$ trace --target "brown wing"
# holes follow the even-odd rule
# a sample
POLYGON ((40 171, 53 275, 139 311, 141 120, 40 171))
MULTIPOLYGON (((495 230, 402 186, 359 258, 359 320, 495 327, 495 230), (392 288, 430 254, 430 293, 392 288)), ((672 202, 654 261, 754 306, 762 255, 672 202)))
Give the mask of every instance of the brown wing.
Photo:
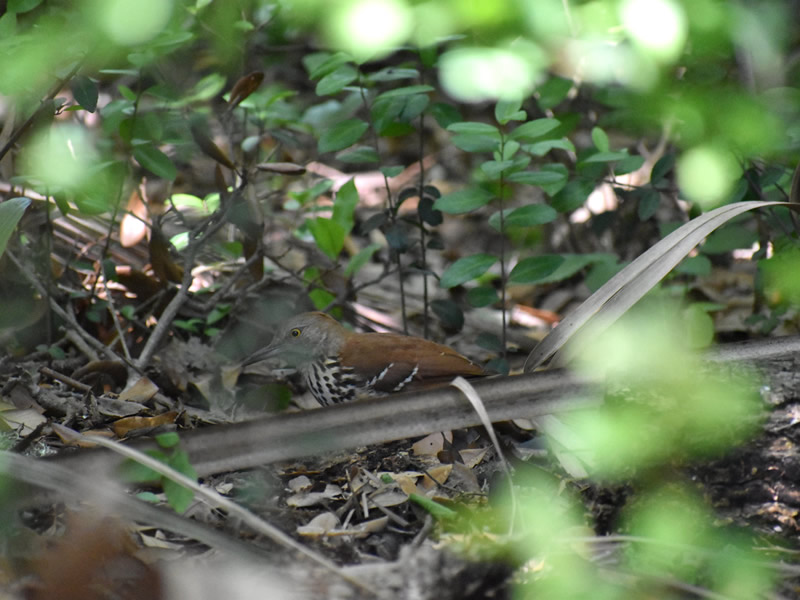
POLYGON ((485 374, 481 367, 449 347, 425 340, 396 334, 362 334, 350 338, 342 350, 342 363, 355 366, 355 374, 367 381, 375 379, 374 388, 380 392, 391 392, 412 389, 449 381, 457 376, 472 377, 485 374))

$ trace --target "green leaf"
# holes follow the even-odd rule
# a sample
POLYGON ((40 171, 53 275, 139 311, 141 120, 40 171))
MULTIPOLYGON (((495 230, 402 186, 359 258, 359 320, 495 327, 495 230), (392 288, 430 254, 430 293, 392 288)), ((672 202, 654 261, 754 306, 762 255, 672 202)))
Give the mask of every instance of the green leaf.
POLYGON ((435 91, 434 87, 427 85, 413 85, 394 89, 383 93, 377 96, 376 100, 381 99, 392 98, 417 94, 427 93, 435 91))
POLYGON ((532 141, 546 134, 560 126, 562 124, 556 119, 545 118, 547 119, 539 119, 527 122, 515 128, 509 135, 509 139, 525 141, 532 141))
POLYGON ((484 307, 496 303, 499 299, 496 289, 488 286, 477 286, 479 287, 470 288, 467 292, 467 300, 471 306, 478 308, 484 307))
POLYGON ((441 324, 446 330, 455 331, 460 331, 463 327, 465 320, 463 312, 459 305, 453 301, 448 299, 436 299, 431 302, 430 306, 434 313, 439 319, 441 324))
POLYGON ((553 76, 546 82, 538 87, 536 91, 538 96, 537 101, 540 107, 544 110, 552 108, 564 100, 573 86, 573 81, 564 78, 553 76))
POLYGON ((384 166, 379 169, 382 174, 388 178, 396 177, 405 170, 405 167, 397 165, 399 166, 384 166))
POLYGON ((7 6, 7 11, 15 13, 24 13, 34 9, 40 4, 41 4, 42 0, 9 0, 7 6))
POLYGON ((462 121, 462 117, 457 108, 449 104, 443 103, 436 103, 431 106, 431 114, 441 128, 447 129, 452 124, 462 121))
POLYGON ((155 436, 156 441, 158 445, 162 448, 166 449, 171 448, 177 446, 180 442, 179 435, 175 432, 169 432, 161 434, 155 436))
MULTIPOLYGON (((545 204, 533 204, 513 209, 507 209, 503 211, 504 217, 505 227, 529 227, 543 224, 551 222, 556 219, 558 215, 557 211, 550 206, 545 204)), ((489 219, 489 225, 500 232, 500 211, 493 214, 489 219)))
POLYGON ((309 70, 309 78, 315 80, 324 76, 332 72, 342 65, 348 63, 352 63, 352 58, 344 52, 339 52, 332 55, 322 54, 310 55, 303 59, 306 64, 305 65, 309 70), (309 63, 314 63, 313 66, 309 63))
POLYGON ((508 100, 500 99, 495 106, 495 118, 499 124, 504 125, 512 120, 520 121, 524 120, 527 116, 524 110, 520 110, 521 104, 521 99, 508 100))
POLYGON ((559 255, 542 255, 531 257, 521 260, 512 270, 509 276, 509 283, 524 284, 534 283, 542 280, 553 273, 564 262, 564 258, 559 255))
POLYGON ((471 134, 492 136, 499 140, 500 138, 500 131, 495 126, 478 122, 458 122, 450 125, 447 130, 453 133, 462 134, 471 134))
POLYGON ((364 248, 351 258, 346 267, 344 272, 346 277, 351 277, 359 272, 362 267, 368 263, 371 258, 381 247, 379 244, 371 244, 364 248))
POLYGON ((342 227, 346 234, 352 230, 354 222, 354 211, 359 201, 359 197, 353 177, 338 190, 335 197, 332 220, 337 223, 342 227))
POLYGON ((645 161, 644 157, 637 155, 632 155, 618 161, 614 168, 614 173, 617 175, 627 174, 637 170, 642 167, 645 161))
POLYGON ((559 139, 554 139, 544 140, 531 144, 526 144, 522 147, 524 151, 534 156, 543 156, 553 149, 560 149, 574 153, 575 149, 574 144, 566 138, 561 138, 559 139))
POLYGON ((457 146, 458 148, 467 152, 490 152, 496 150, 499 146, 501 138, 501 134, 497 128, 491 125, 477 122, 458 122, 450 125, 447 129, 456 134, 452 139, 453 144, 457 146))
POLYGON ((538 171, 522 171, 514 173, 508 176, 507 181, 517 183, 538 186, 566 182, 567 175, 566 170, 563 172, 540 170, 538 171))
POLYGON ((350 163, 377 163, 380 159, 378 153, 374 148, 367 146, 359 146, 352 149, 353 150, 344 151, 336 155, 337 159, 343 162, 350 163))
POLYGON ((594 188, 594 184, 589 181, 573 180, 568 182, 565 187, 552 198, 550 203, 553 208, 562 213, 568 213, 582 206, 594 188))
POLYGON ((334 261, 336 261, 343 247, 346 233, 342 225, 330 219, 320 217, 313 220, 307 220, 306 223, 314 238, 317 244, 318 248, 334 261))
POLYGON ((386 82, 407 79, 414 79, 420 76, 418 69, 410 68, 387 67, 369 75, 365 78, 371 82, 386 82))
POLYGON ((645 221, 654 215, 660 203, 660 194, 652 188, 648 188, 639 196, 637 210, 638 216, 641 221, 645 221))
POLYGON ((609 162, 621 160, 629 158, 628 152, 618 151, 613 151, 609 152, 598 152, 581 161, 587 163, 609 162))
POLYGON ((758 236, 757 232, 737 224, 732 224, 717 230, 710 234, 700 249, 705 254, 716 254, 725 253, 737 249, 750 247, 758 240, 758 236))
POLYGON ((487 161, 481 164, 481 170, 486 174, 489 179, 493 180, 497 179, 502 172, 510 168, 515 162, 511 160, 498 161, 490 160, 492 161, 487 161))
MULTIPOLYGON (((131 483, 143 483, 157 481, 161 478, 161 475, 149 468, 133 460, 129 459, 123 462, 120 468, 120 476, 123 481, 131 483)), ((159 450, 146 450, 145 454, 165 464, 169 461, 166 454, 159 450)))
POLYGON ((31 202, 30 198, 24 197, 16 197, 0 203, 0 257, 4 253, 8 242, 20 219, 31 202))
POLYGON ((613 254, 605 253, 591 253, 589 254, 565 254, 559 255, 564 259, 560 266, 553 272, 549 275, 539 280, 539 283, 550 283, 562 281, 571 277, 586 267, 595 264, 602 264, 607 263, 612 265, 616 265, 616 258, 613 254))
POLYGON ((81 107, 93 114, 97 108, 98 94, 97 84, 88 77, 82 75, 78 75, 72 79, 69 85, 75 99, 81 107))
POLYGON ((594 127, 591 132, 591 137, 594 144, 597 149, 601 152, 608 152, 610 149, 610 144, 609 139, 605 131, 598 127, 594 127))
POLYGON ((491 193, 481 188, 475 187, 471 187, 443 196, 435 201, 433 208, 449 214, 461 214, 466 213, 488 204, 495 197, 491 193))
POLYGON ((654 166, 651 173, 651 183, 655 184, 662 180, 669 173, 673 170, 675 163, 675 154, 666 154, 657 161, 654 166))
POLYGON ((358 71, 352 66, 348 64, 343 64, 332 72, 322 77, 316 86, 315 93, 320 96, 329 95, 337 93, 352 82, 358 78, 358 71))
POLYGON ((159 177, 169 180, 174 180, 177 175, 177 169, 167 155, 151 144, 144 144, 134 147, 133 152, 133 156, 143 167, 159 177))
MULTIPOLYGON (((163 488, 169 504, 177 513, 183 513, 190 505, 194 497, 194 492, 167 478, 163 478, 163 488)), ((189 462, 188 455, 185 451, 179 451, 169 459, 168 464, 172 468, 197 482, 197 473, 189 462)))
POLYGON ((448 289, 472 280, 484 274, 498 259, 496 256, 485 254, 476 254, 471 256, 462 258, 453 263, 442 275, 440 281, 440 287, 448 289))
POLYGON ((320 137, 318 144, 318 152, 323 153, 340 150, 350 146, 359 140, 368 128, 368 124, 360 119, 354 118, 346 120, 335 125, 323 133, 320 137))

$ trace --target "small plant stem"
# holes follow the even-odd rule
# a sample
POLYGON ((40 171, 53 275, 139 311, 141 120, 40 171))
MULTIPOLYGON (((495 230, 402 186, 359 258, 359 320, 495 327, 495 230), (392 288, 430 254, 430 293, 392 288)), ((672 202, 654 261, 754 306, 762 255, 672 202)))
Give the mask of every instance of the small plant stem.
MULTIPOLYGON (((503 174, 501 171, 499 182, 499 199, 501 240, 500 249, 501 287, 501 321, 502 323, 501 330, 502 357, 505 361, 506 355, 506 341, 507 337, 506 324, 507 311, 506 302, 507 294, 506 289, 507 285, 506 266, 506 235, 504 213, 504 195, 505 183, 503 174)), ((500 154, 502 159, 504 151, 504 137, 501 136, 500 154)))
MULTIPOLYGON (((404 289, 403 271, 400 254, 397 250, 390 248, 390 255, 395 261, 397 266, 403 328, 403 333, 408 334, 407 315, 406 302, 404 289)), ((387 196, 389 221, 393 228, 396 224, 396 210, 387 176, 383 175, 384 184, 387 196)), ((378 135, 372 120, 368 118, 369 129, 373 139, 375 150, 379 158, 379 164, 383 164, 380 152, 378 135)), ((361 79, 362 74, 359 69, 359 85, 360 95, 367 115, 369 115, 370 108, 361 79)))
MULTIPOLYGON (((418 217, 420 228, 420 245, 423 283, 423 336, 427 339, 429 335, 429 301, 428 278, 426 270, 427 266, 426 249, 426 233, 425 224, 418 210, 418 217)), ((418 152, 420 168, 419 175, 418 194, 419 202, 423 202, 423 193, 425 173, 425 169, 423 157, 424 147, 424 111, 420 116, 418 143, 418 152)))

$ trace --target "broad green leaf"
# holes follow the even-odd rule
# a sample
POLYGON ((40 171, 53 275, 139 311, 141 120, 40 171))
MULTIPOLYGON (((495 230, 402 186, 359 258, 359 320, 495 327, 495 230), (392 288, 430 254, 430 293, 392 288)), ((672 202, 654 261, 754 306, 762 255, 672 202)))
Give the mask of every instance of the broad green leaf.
POLYGON ((460 331, 463 327, 465 320, 463 311, 458 304, 451 300, 447 299, 436 299, 431 302, 430 306, 434 313, 439 319, 444 328, 451 331, 460 331))
POLYGON ((609 162, 621 160, 629 157, 628 152, 616 151, 611 151, 607 152, 598 152, 581 161, 587 163, 609 162))
POLYGON ((368 128, 368 124, 360 119, 354 118, 338 123, 323 133, 320 137, 318 145, 318 152, 323 153, 340 150, 350 146, 359 140, 368 128))
POLYGON ((593 182, 581 180, 572 180, 567 183, 562 190, 552 197, 550 204, 554 208, 561 213, 569 213, 583 205, 594 188, 593 182))
POLYGON ((321 54, 315 55, 309 55, 304 58, 305 67, 309 69, 309 78, 315 80, 324 76, 332 72, 341 66, 347 63, 352 63, 352 58, 344 52, 339 52, 332 55, 321 54))
POLYGON ((358 72, 354 67, 349 64, 343 64, 332 72, 322 77, 316 86, 315 93, 320 96, 329 95, 337 93, 352 82, 356 80, 358 76, 358 72))
POLYGON ((521 110, 521 99, 509 100, 500 99, 496 104, 494 113, 496 121, 503 125, 512 120, 524 120, 527 116, 525 111, 521 110))
POLYGON ((642 167, 645 161, 644 157, 637 155, 632 155, 618 161, 614 167, 614 173, 617 175, 627 174, 637 170, 642 167))
POLYGON ((741 225, 733 224, 721 228, 710 234, 700 249, 705 254, 717 254, 729 252, 736 249, 751 247, 758 239, 758 233, 741 225))
POLYGON ((467 300, 471 306, 478 308, 487 306, 496 303, 499 299, 496 288, 486 286, 477 286, 479 287, 470 288, 467 292, 467 300))
POLYGON ((133 152, 134 158, 145 168, 158 176, 168 180, 174 180, 177 175, 177 170, 169 157, 151 144, 144 144, 134 147, 133 152))
MULTIPOLYGON (((558 214, 551 206, 544 204, 533 204, 503 211, 505 227, 529 227, 543 224, 551 222, 557 218, 558 214)), ((489 219, 489 225, 500 232, 500 211, 493 214, 489 219)))
POLYGON ((457 147, 467 152, 490 152, 496 150, 499 146, 501 138, 500 131, 494 126, 483 123, 475 122, 458 122, 450 125, 447 129, 456 134, 452 139, 453 144, 457 147))
POLYGON ((347 163, 376 163, 380 160, 377 152, 374 148, 367 146, 359 146, 350 150, 344 151, 336 155, 337 159, 347 163))
POLYGON ((517 183, 538 186, 566 182, 567 175, 566 170, 563 172, 540 170, 538 171, 522 171, 514 173, 508 176, 507 181, 517 183))
POLYGON ((552 108, 564 100, 574 84, 572 80, 554 76, 537 88, 537 101, 540 107, 545 110, 552 108))
POLYGON ((307 220, 307 225, 313 236, 317 244, 318 248, 334 261, 336 261, 343 247, 346 233, 343 227, 338 223, 330 219, 318 217, 320 218, 307 220))
POLYGON ((453 133, 462 134, 471 134, 493 136, 500 140, 500 131, 495 126, 484 123, 476 122, 456 122, 447 127, 447 130, 453 133))
POLYGON ((32 10, 41 4, 42 0, 9 0, 7 6, 7 11, 15 13, 23 13, 32 10))
POLYGON ((352 230, 354 222, 354 211, 359 201, 359 197, 353 177, 338 190, 335 197, 332 220, 339 224, 347 234, 352 230))
POLYGON ((96 83, 86 76, 78 75, 70 83, 70 88, 75 99, 81 107, 93 114, 97 108, 98 94, 98 89, 96 83))
POLYGON ((8 242, 20 219, 31 202, 30 198, 24 197, 16 197, 0 203, 0 257, 4 253, 8 242))
POLYGON ((494 197, 491 193, 481 188, 475 187, 471 187, 443 196, 435 201, 433 208, 449 214, 461 214, 466 213, 488 204, 494 197))
POLYGON ((457 286, 474 279, 484 274, 498 259, 496 256, 485 254, 477 254, 456 260, 442 275, 440 281, 440 286, 446 289, 457 286))
POLYGON ((557 269, 547 276, 541 279, 538 283, 550 283, 562 281, 574 275, 583 269, 591 265, 606 263, 612 264, 616 264, 616 258, 613 254, 607 253, 590 253, 588 254, 561 254, 560 256, 564 259, 557 269))
POLYGON ((640 220, 645 221, 654 215, 660 203, 660 195, 656 190, 649 188, 639 195, 638 200, 637 213, 640 220))
POLYGON ((675 155, 670 153, 663 156, 655 163, 651 173, 651 183, 655 184, 662 180, 668 173, 672 171, 675 165, 675 155))
POLYGON ((610 144, 609 139, 605 131, 598 127, 594 127, 591 132, 591 137, 594 144, 598 151, 603 152, 609 152, 610 148, 610 144))
POLYGON ((532 144, 526 144, 521 147, 526 152, 534 156, 543 156, 553 149, 561 149, 570 152, 575 152, 574 144, 566 138, 562 138, 558 139, 543 140, 532 144))
POLYGON ((530 257, 522 260, 514 267, 509 275, 509 283, 524 284, 534 283, 542 280, 553 273, 563 262, 564 258, 559 255, 539 255, 541 256, 530 257))
POLYGON ((409 68, 387 67, 375 73, 370 74, 365 78, 371 82, 385 82, 406 79, 414 79, 419 77, 419 72, 417 69, 409 68))
POLYGON ((380 94, 376 99, 394 98, 396 97, 427 93, 435 91, 434 87, 427 85, 413 85, 394 89, 380 94))
POLYGON ((530 142, 546 134, 560 126, 562 124, 556 119, 539 119, 527 122, 515 128, 509 135, 509 139, 530 142))
POLYGON ((446 129, 453 124, 462 121, 462 117, 457 108, 449 104, 443 103, 436 103, 431 106, 431 114, 439 125, 442 128, 446 129))
POLYGON ((381 247, 379 244, 370 244, 361 250, 349 260, 344 272, 346 277, 351 277, 359 272, 362 267, 368 263, 371 258, 381 247))
POLYGON ((491 180, 497 179, 502 172, 510 168, 515 162, 511 160, 498 161, 490 160, 492 161, 487 161, 481 164, 481 169, 491 180))
MULTIPOLYGON (((181 514, 190 506, 194 496, 193 491, 178 484, 167 478, 163 478, 163 488, 169 504, 177 513, 181 514)), ((168 461, 168 465, 180 473, 197 482, 197 473, 189 461, 188 454, 184 451, 177 451, 168 461)))
POLYGON ((396 177, 405 170, 405 167, 399 165, 395 166, 384 166, 379 169, 382 174, 388 178, 396 177))

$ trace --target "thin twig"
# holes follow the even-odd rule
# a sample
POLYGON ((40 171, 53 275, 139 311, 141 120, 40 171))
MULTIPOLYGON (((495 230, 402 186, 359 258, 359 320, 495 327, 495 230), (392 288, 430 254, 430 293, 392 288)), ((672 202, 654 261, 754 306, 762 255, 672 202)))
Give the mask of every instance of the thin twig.
POLYGON ((213 507, 224 510, 267 538, 306 557, 347 582, 371 593, 377 593, 365 583, 349 575, 334 564, 296 541, 278 528, 260 518, 253 513, 210 488, 201 485, 194 480, 175 470, 166 464, 144 453, 115 441, 94 436, 90 437, 60 425, 54 424, 53 428, 66 438, 73 438, 103 446, 152 470, 201 497, 213 507))

